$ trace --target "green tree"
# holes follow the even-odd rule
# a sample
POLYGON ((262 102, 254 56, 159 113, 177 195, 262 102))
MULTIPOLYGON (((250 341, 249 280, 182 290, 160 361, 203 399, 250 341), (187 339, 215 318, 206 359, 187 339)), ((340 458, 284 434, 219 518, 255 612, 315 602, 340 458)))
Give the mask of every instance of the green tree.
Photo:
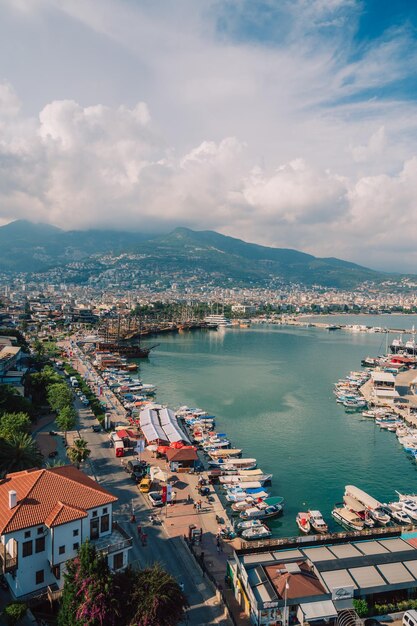
POLYGON ((62 383, 63 379, 51 366, 45 366, 40 372, 31 374, 28 381, 29 390, 35 402, 40 403, 44 403, 46 399, 47 390, 49 386, 55 383, 62 383))
POLYGON ((15 435, 19 433, 29 433, 31 424, 29 416, 26 413, 20 412, 18 413, 4 413, 0 418, 0 438, 8 440, 15 435))
POLYGON ((44 359, 45 355, 45 348, 43 342, 38 339, 36 339, 33 346, 35 356, 38 361, 42 361, 44 359))
POLYGON ((81 546, 76 557, 68 561, 67 560, 63 591, 58 619, 58 626, 112 626, 117 623, 117 603, 114 594, 113 580, 105 557, 98 555, 95 548, 90 542, 86 541, 81 546))
POLYGON ((32 418, 34 414, 34 409, 32 404, 27 399, 23 397, 14 389, 9 385, 0 385, 0 415, 6 413, 16 413, 23 412, 27 414, 32 418))
POLYGON ((49 385, 47 389, 47 400, 52 409, 57 412, 60 412, 63 408, 72 404, 72 391, 65 382, 61 382, 55 383, 49 385))
POLYGON ((56 418, 56 422, 59 429, 64 432, 65 442, 67 442, 67 433, 69 430, 73 430, 76 424, 77 413, 75 409, 71 406, 66 406, 61 409, 56 418))
POLYGON ((80 439, 76 439, 71 447, 67 449, 67 455, 72 463, 76 465, 78 469, 81 463, 85 461, 91 454, 91 450, 87 447, 88 445, 87 441, 81 437, 80 439))
POLYGON ((157 563, 141 571, 130 571, 134 578, 133 584, 129 586, 131 590, 126 609, 131 612, 127 617, 130 625, 142 624, 149 626, 176 626, 184 617, 184 612, 188 605, 187 601, 176 580, 157 563))
POLYGON ((31 436, 26 433, 18 433, 11 436, 9 440, 0 439, 0 471, 3 475, 12 472, 28 469, 41 467, 43 459, 38 446, 31 436))
POLYGON ((18 602, 12 602, 7 605, 4 609, 3 614, 5 618, 6 624, 9 626, 16 626, 19 622, 25 616, 27 612, 27 608, 25 604, 18 602))

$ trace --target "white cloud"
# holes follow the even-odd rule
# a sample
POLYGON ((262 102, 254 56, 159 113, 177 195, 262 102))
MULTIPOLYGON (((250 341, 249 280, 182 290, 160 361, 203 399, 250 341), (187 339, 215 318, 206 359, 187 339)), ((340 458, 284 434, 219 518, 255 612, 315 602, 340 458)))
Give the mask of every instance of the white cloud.
POLYGON ((381 266, 391 263, 400 242, 415 237, 414 214, 417 105, 392 87, 416 72, 416 45, 407 29, 399 26, 356 48, 354 38, 362 3, 354 0, 268 0, 235 3, 222 0, 137 3, 126 0, 6 0, 0 11, 0 50, 4 77, 13 80, 21 101, 9 81, 0 82, 0 220, 22 217, 47 221, 66 227, 112 226, 162 231, 177 225, 214 229, 260 243, 299 248, 316 254, 341 256, 381 266), (261 3, 266 9, 263 23, 254 9, 261 3), (268 30, 267 46, 261 37, 268 30), (27 48, 15 44, 26 40, 27 48))

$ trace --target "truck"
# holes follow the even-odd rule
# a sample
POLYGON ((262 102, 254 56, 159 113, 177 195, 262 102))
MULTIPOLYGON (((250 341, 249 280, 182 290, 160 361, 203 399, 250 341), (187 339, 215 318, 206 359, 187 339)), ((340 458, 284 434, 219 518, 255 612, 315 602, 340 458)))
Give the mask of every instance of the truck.
POLYGON ((115 452, 115 456, 118 457, 123 457, 124 455, 124 444, 121 438, 117 437, 113 437, 113 444, 115 452))

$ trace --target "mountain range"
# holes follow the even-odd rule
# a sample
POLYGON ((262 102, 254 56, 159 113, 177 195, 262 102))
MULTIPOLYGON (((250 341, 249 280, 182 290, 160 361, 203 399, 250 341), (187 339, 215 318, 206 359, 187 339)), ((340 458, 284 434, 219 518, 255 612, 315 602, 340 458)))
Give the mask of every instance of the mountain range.
POLYGON ((196 231, 186 228, 177 228, 166 235, 153 235, 141 233, 106 230, 66 231, 50 225, 19 220, 0 227, 0 271, 11 273, 25 273, 36 274, 60 270, 64 279, 84 282, 92 278, 96 280, 111 269, 127 276, 134 276, 143 283, 160 276, 178 281, 198 276, 203 283, 208 280, 222 286, 233 283, 239 286, 264 286, 278 282, 286 284, 297 283, 309 286, 315 284, 339 288, 353 288, 366 281, 377 282, 401 277, 381 273, 337 258, 320 258, 291 249, 268 247, 250 243, 212 231, 196 231))

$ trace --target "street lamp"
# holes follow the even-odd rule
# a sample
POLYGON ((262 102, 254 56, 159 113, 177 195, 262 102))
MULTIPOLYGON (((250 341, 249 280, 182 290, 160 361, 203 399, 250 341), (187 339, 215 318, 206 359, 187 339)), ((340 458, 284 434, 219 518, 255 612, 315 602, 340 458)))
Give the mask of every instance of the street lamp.
POLYGON ((283 626, 287 626, 287 593, 289 588, 289 584, 288 581, 286 581, 284 591, 284 607, 283 626))

